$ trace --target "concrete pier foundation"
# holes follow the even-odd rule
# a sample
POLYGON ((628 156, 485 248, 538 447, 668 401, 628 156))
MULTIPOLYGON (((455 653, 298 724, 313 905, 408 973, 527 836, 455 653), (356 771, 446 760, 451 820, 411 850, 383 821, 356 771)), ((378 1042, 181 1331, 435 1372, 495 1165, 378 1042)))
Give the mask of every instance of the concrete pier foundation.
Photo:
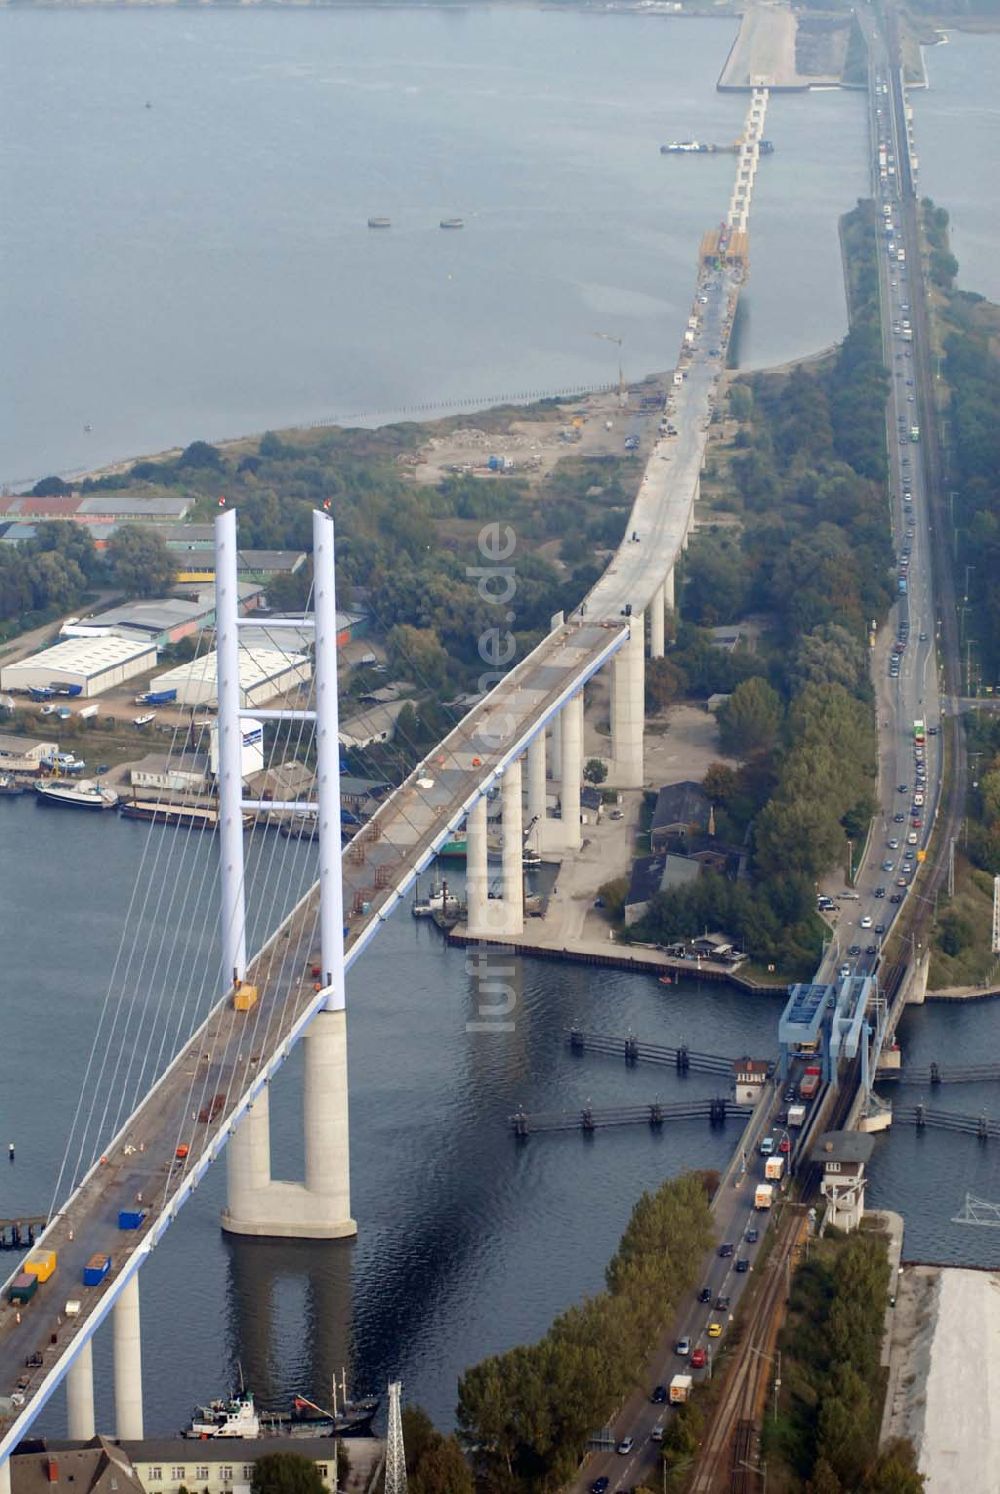
POLYGON ((489 887, 487 857, 487 808, 485 798, 480 797, 468 812, 466 829, 467 851, 467 870, 466 887, 468 928, 470 935, 479 936, 488 934, 487 916, 488 894, 489 887))
POLYGON ((143 1435, 142 1378, 139 1291, 138 1273, 129 1279, 113 1308, 114 1386, 116 1433, 121 1440, 141 1440, 143 1435))
POLYGON ((94 1393, 92 1339, 87 1338, 67 1372, 66 1382, 68 1435, 71 1440, 86 1441, 94 1437, 96 1433, 94 1393))
POLYGON ((664 584, 654 592, 650 605, 650 658, 659 659, 664 656, 665 648, 665 607, 664 584))
POLYGON ((561 814, 565 849, 578 850, 581 844, 581 808, 580 797, 583 762, 583 695, 579 692, 565 704, 561 713, 563 736, 563 775, 561 785, 561 814))
POLYGON ((665 606, 676 612, 675 583, 674 569, 672 565, 667 574, 663 586, 663 593, 665 606))
POLYGON ((612 734, 612 781, 617 787, 635 788, 642 787, 644 778, 643 738, 644 722, 644 615, 640 613, 632 615, 629 640, 614 658, 611 724, 612 734))

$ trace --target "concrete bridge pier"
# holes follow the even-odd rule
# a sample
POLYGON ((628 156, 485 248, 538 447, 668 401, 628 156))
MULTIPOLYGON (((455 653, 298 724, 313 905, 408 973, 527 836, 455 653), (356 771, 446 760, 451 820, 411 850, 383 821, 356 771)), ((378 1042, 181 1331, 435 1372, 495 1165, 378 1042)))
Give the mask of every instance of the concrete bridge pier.
POLYGON ((643 738, 644 724, 644 677, 645 629, 643 613, 632 614, 629 641, 615 656, 613 662, 612 720, 612 780, 616 787, 641 788, 644 780, 643 738))
POLYGON ((670 608, 672 611, 676 611, 675 585, 675 575, 674 568, 672 565, 667 573, 663 585, 663 593, 665 606, 670 608))
POLYGON ((523 848, 522 767, 519 759, 509 764, 502 777, 502 933, 519 936, 523 931, 523 848))
POLYGON ((96 1431, 95 1420, 92 1339, 88 1338, 84 1341, 79 1352, 68 1370, 66 1379, 68 1436, 71 1440, 86 1441, 94 1437, 96 1431))
POLYGON ((123 1440, 141 1440, 143 1436, 142 1382, 140 1317, 138 1272, 130 1277, 113 1309, 114 1381, 116 1435, 123 1440))
POLYGON ((340 1004, 321 1011, 312 1022, 304 1039, 305 1054, 303 1112, 305 1151, 305 1191, 309 1197, 308 1217, 299 1233, 308 1238, 345 1238, 357 1234, 357 1226, 351 1215, 350 1186, 346 1009, 341 998, 340 1004))
POLYGON ((655 660, 664 657, 665 647, 665 581, 654 593, 650 606, 650 657, 655 660))
POLYGON ((563 771, 560 794, 561 818, 565 849, 578 850, 581 844, 581 787, 583 763, 583 695, 581 691, 567 701, 561 713, 563 744, 563 771))
POLYGON ((533 844, 540 852, 543 848, 547 793, 546 766, 546 733, 543 727, 529 743, 527 753, 527 813, 529 822, 534 822, 530 834, 533 844))
MULTIPOLYGON (((549 726, 549 775, 553 781, 560 781, 562 777, 562 730, 561 715, 554 716, 549 726)), ((564 615, 561 611, 553 614, 550 624, 550 632, 554 632, 564 624, 564 615)))
POLYGON ((485 797, 479 797, 467 815, 466 833, 467 845, 467 872, 466 885, 467 907, 467 924, 470 935, 479 936, 487 933, 488 876, 487 853, 487 807, 485 797))

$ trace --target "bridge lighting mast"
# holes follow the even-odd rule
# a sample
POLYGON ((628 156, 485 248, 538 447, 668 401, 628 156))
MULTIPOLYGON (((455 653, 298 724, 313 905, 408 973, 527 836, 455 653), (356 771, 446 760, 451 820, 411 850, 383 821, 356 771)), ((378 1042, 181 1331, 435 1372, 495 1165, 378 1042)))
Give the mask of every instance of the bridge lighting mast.
POLYGON ((386 1494, 407 1494, 407 1478, 401 1416, 401 1382, 397 1381, 389 1383, 389 1409, 387 1435, 384 1490, 386 1494))

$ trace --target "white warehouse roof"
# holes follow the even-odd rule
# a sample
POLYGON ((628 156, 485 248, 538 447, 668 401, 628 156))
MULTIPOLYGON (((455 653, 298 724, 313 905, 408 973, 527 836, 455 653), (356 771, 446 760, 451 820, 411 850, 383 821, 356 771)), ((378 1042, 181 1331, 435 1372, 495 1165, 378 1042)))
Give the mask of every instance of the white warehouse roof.
MULTIPOLYGON (((311 662, 307 655, 256 646, 250 651, 241 647, 239 658, 240 687, 244 707, 259 704, 302 683, 308 682, 311 677, 311 662)), ((217 651, 213 651, 156 677, 149 688, 156 690, 177 689, 179 704, 217 704, 217 651)))
MULTIPOLYGON (((156 647, 147 640, 124 639, 112 635, 92 638, 70 639, 0 669, 0 687, 18 689, 58 682, 106 688, 153 667, 156 661, 156 647)), ((88 687, 84 693, 93 693, 88 687)))

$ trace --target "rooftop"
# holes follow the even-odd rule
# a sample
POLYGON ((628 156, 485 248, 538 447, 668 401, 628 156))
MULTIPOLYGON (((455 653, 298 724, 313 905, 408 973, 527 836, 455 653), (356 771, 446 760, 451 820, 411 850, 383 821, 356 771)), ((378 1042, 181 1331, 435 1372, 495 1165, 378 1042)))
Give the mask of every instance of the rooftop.
POLYGON ((76 512, 82 516, 98 515, 112 517, 122 517, 145 516, 151 519, 182 519, 191 507, 191 499, 178 497, 134 495, 118 493, 90 493, 77 501, 76 512))
POLYGON ((125 628, 157 634, 176 626, 207 615, 214 608, 214 599, 207 607, 201 602, 173 597, 129 602, 109 609, 105 612, 79 620, 73 628, 125 628))
POLYGON ((674 825, 690 825, 705 830, 709 823, 711 804, 700 784, 692 781, 684 781, 676 784, 664 786, 659 790, 650 828, 652 832, 674 825))
POLYGON ((18 735, 0 733, 0 754, 21 757, 32 751, 52 745, 41 741, 18 735))
MULTIPOLYGON (((292 669, 309 666, 309 659, 301 654, 284 652, 273 648, 255 647, 250 651, 241 646, 239 654, 239 672, 241 689, 246 690, 268 681, 292 669)), ((180 687, 193 681, 209 684, 214 688, 217 680, 217 650, 212 650, 198 658, 178 666, 156 677, 151 688, 158 690, 180 687)))
POLYGON ((810 1154, 810 1161, 817 1163, 837 1162, 842 1163, 868 1163, 875 1145, 875 1138, 872 1134, 850 1131, 825 1132, 817 1141, 810 1154))
POLYGON ((55 677, 61 671, 94 674, 132 660, 147 652, 154 652, 154 646, 147 640, 121 638, 110 635, 89 638, 69 639, 5 667, 5 672, 23 667, 51 669, 55 677))

